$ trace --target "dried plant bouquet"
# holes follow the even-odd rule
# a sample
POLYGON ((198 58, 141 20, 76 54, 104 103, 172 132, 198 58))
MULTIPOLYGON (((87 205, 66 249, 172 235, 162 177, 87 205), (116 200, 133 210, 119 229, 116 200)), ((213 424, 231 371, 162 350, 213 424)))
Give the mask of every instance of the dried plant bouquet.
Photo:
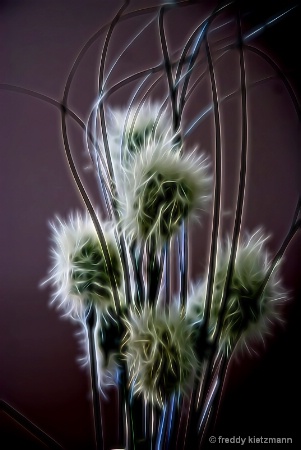
POLYGON ((119 408, 116 424, 121 449, 165 449, 183 448, 193 441, 196 449, 205 444, 208 430, 217 413, 227 368, 233 355, 245 350, 249 351, 273 329, 273 324, 281 319, 282 302, 289 296, 281 281, 279 267, 286 249, 300 227, 300 200, 297 205, 289 230, 277 252, 271 256, 267 246, 268 235, 259 222, 255 229, 245 231, 242 227, 248 169, 248 155, 253 149, 248 140, 248 97, 250 86, 245 60, 245 52, 254 53, 273 69, 290 95, 299 117, 300 111, 297 99, 288 80, 269 56, 251 44, 253 32, 245 33, 242 26, 241 1, 220 2, 193 28, 177 50, 171 49, 173 11, 193 7, 196 1, 155 2, 145 8, 126 0, 121 5, 112 21, 90 38, 75 61, 60 102, 62 134, 69 166, 86 208, 84 212, 71 211, 69 218, 56 217, 51 223, 51 266, 45 284, 52 286, 52 301, 64 315, 81 324, 84 333, 91 378, 96 446, 100 450, 104 448, 101 405, 113 385, 118 392, 119 408), (235 97, 239 106, 240 121, 237 125, 240 147, 237 186, 232 231, 226 234, 221 231, 224 152, 221 106, 228 98, 235 97), (83 122, 70 108, 68 98, 73 79, 84 55, 100 35, 103 39, 99 63, 98 84, 99 90, 87 122, 83 122), (99 203, 95 208, 77 168, 68 135, 67 117, 74 119, 86 132, 86 147, 98 184, 99 203), (119 61, 143 38, 143 31, 152 25, 158 32, 154 44, 161 52, 160 63, 117 78, 119 61), (235 52, 238 63, 235 68, 239 83, 238 89, 224 97, 220 94, 216 67, 223 55, 235 52), (191 255, 196 237, 202 233, 209 238, 206 266, 196 278, 191 276, 191 255), (205 152, 198 143, 198 126, 209 114, 212 118, 214 153, 205 152), (203 89, 210 100, 208 108, 195 111, 190 115, 189 108, 196 92, 200 93, 203 89), (214 33, 225 24, 225 17, 231 21, 234 34, 226 42, 214 40, 214 33), (121 23, 130 23, 133 17, 136 21, 128 42, 118 41, 118 30, 121 23), (130 86, 128 98, 117 101, 119 89, 130 86))
POLYGON ((285 250, 300 225, 298 202, 290 230, 277 254, 270 258, 266 249, 267 237, 260 227, 247 234, 240 233, 246 184, 248 147, 247 80, 244 56, 250 37, 242 34, 240 7, 236 2, 220 2, 207 18, 198 24, 176 56, 170 54, 165 27, 165 19, 173 9, 187 7, 195 2, 173 2, 127 13, 130 2, 126 0, 107 29, 99 64, 99 94, 86 125, 87 148, 98 178, 101 201, 106 208, 105 215, 96 212, 79 177, 68 141, 66 123, 69 81, 66 86, 63 105, 62 127, 67 158, 74 178, 87 208, 87 215, 75 214, 66 222, 58 218, 53 224, 53 265, 47 282, 53 285, 53 300, 70 317, 81 322, 86 330, 93 392, 96 441, 100 450, 103 446, 99 393, 105 397, 107 385, 114 385, 119 391, 119 429, 121 446, 125 448, 174 448, 182 409, 190 442, 201 443, 211 418, 216 414, 227 366, 233 353, 253 345, 254 339, 262 340, 273 323, 280 319, 280 305, 287 296, 279 278, 278 267, 285 250), (223 148, 221 134, 220 99, 216 82, 214 54, 209 43, 216 19, 229 9, 236 24, 236 40, 223 48, 223 52, 236 51, 239 56, 241 127, 240 169, 233 232, 228 237, 220 234, 223 148), (204 116, 201 111, 188 129, 183 126, 184 109, 189 107, 189 98, 202 78, 199 68, 201 57, 205 60, 206 70, 209 75, 212 97, 210 112, 214 115, 215 151, 213 158, 188 144, 187 136, 204 116), (135 73, 112 85, 110 76, 122 55, 140 36, 143 30, 153 21, 157 22, 163 61, 156 67, 135 73), (188 270, 191 223, 201 228, 204 214, 210 215, 212 224, 208 265, 197 281, 191 282, 188 270), (111 40, 121 20, 145 13, 150 14, 152 20, 136 32, 108 68, 106 62, 111 40), (110 95, 122 85, 138 80, 128 100, 116 107, 108 106, 110 95), (154 86, 163 79, 167 92, 161 100, 153 96, 154 86))

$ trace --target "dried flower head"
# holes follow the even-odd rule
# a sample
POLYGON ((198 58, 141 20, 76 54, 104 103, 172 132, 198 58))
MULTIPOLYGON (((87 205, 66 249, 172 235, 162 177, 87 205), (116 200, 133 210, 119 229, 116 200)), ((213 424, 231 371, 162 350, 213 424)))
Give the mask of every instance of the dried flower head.
MULTIPOLYGON (((84 217, 78 214, 70 217, 69 223, 57 219, 56 223, 51 224, 53 232, 52 241, 53 239, 52 257, 53 263, 47 283, 51 283, 54 289, 53 300, 59 302, 59 307, 63 308, 67 314, 74 318, 82 318, 86 308, 92 303, 102 310, 105 310, 113 304, 110 279, 107 269, 104 256, 92 221, 88 215, 84 217)), ((102 224, 117 286, 121 288, 122 280, 122 273, 120 259, 112 230, 109 223, 102 224)))
POLYGON ((111 121, 108 122, 108 134, 110 149, 112 154, 113 160, 116 164, 127 165, 133 155, 145 147, 149 140, 161 141, 166 139, 171 136, 171 125, 165 110, 160 113, 161 106, 159 103, 149 102, 138 106, 133 104, 129 110, 123 109, 111 110, 111 121))
MULTIPOLYGON (((238 246, 235 264, 227 301, 226 311, 221 334, 221 345, 224 351, 230 353, 238 342, 240 346, 247 346, 248 342, 259 337, 263 339, 263 336, 268 329, 270 324, 279 319, 278 305, 284 297, 284 291, 281 287, 277 269, 271 275, 261 295, 259 295, 260 288, 266 276, 269 265, 267 253, 263 247, 266 240, 261 231, 257 231, 238 246)), ((220 246, 218 252, 210 324, 212 331, 214 330, 217 322, 226 276, 230 252, 230 242, 224 248, 220 246)), ((199 290, 190 306, 190 312, 202 317, 206 292, 205 282, 199 290)))
MULTIPOLYGON (((125 202, 125 193, 124 188, 127 176, 126 169, 130 169, 133 164, 133 157, 145 148, 149 140, 160 141, 167 139, 171 136, 171 128, 170 121, 167 116, 166 111, 161 111, 161 104, 153 102, 147 102, 140 105, 133 105, 128 109, 114 109, 110 111, 110 116, 107 122, 107 133, 108 141, 114 172, 120 211, 125 202)), ((101 142, 99 147, 102 148, 101 142)))
POLYGON ((185 393, 188 384, 199 365, 194 349, 194 331, 186 319, 176 310, 172 309, 167 313, 161 310, 145 307, 141 313, 131 312, 126 321, 127 332, 123 344, 123 350, 126 360, 132 388, 134 394, 142 394, 147 401, 162 406, 172 393, 185 393))
POLYGON ((159 142, 149 141, 143 151, 133 157, 133 164, 127 172, 127 178, 125 188, 125 195, 124 216, 121 222, 130 239, 147 240, 151 238, 160 246, 170 238, 178 229, 185 218, 200 209, 204 209, 209 199, 211 179, 208 173, 208 164, 203 155, 197 157, 194 153, 181 156, 179 149, 174 147, 170 141, 159 142))

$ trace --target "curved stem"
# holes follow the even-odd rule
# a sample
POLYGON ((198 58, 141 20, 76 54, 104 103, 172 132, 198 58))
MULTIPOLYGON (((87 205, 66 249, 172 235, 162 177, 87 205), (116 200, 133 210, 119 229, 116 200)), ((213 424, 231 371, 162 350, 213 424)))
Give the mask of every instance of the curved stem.
POLYGON ((182 226, 181 246, 182 246, 179 257, 180 261, 180 273, 181 279, 180 290, 180 294, 181 310, 184 311, 186 306, 187 301, 188 285, 188 281, 189 259, 189 254, 188 248, 189 250, 188 239, 188 221, 186 218, 182 226))
POLYGON ((295 93, 288 79, 275 62, 266 53, 259 49, 255 47, 248 45, 244 44, 244 48, 258 55, 263 59, 272 67, 284 84, 290 96, 295 108, 299 121, 301 120, 301 108, 299 102, 295 93))
POLYGON ((176 99, 176 91, 173 80, 172 71, 167 45, 164 26, 164 14, 166 10, 172 7, 162 7, 159 14, 159 30, 161 45, 164 61, 165 70, 167 78, 169 90, 169 94, 171 102, 173 122, 173 129, 175 133, 179 126, 179 119, 177 110, 176 99))
MULTIPOLYGON (((132 119, 129 134, 129 138, 127 139, 131 140, 132 138, 133 133, 136 121, 140 111, 148 96, 155 87, 156 87, 160 80, 162 76, 159 76, 151 85, 146 91, 142 97, 138 104, 135 112, 132 119)), ((126 119, 122 138, 122 142, 121 146, 122 150, 124 148, 125 134, 126 128, 129 121, 130 113, 132 107, 140 89, 148 77, 149 75, 144 79, 144 80, 137 90, 136 93, 132 99, 131 103, 129 107, 126 119)))
POLYGON ((95 346, 94 333, 95 328, 96 324, 96 311, 94 306, 92 305, 89 309, 86 316, 86 323, 88 335, 88 343, 89 353, 90 367, 91 383, 92 393, 93 407, 94 427, 96 442, 96 446, 97 450, 103 450, 104 446, 103 439, 102 428, 101 407, 98 388, 98 379, 97 366, 95 346))
POLYGON ((204 385, 198 410, 203 410, 210 380, 211 372, 216 351, 222 330, 226 310, 229 291, 233 273, 240 232, 242 217, 246 179, 247 165, 247 107, 246 84, 246 80, 244 56, 242 40, 240 17, 238 12, 237 25, 238 23, 238 40, 240 71, 241 97, 242 120, 241 141, 240 172, 237 202, 230 254, 223 291, 218 319, 215 333, 213 339, 213 345, 206 369, 204 379, 204 385))
POLYGON ((165 250, 165 305, 170 308, 171 294, 171 242, 170 240, 166 243, 165 250))
MULTIPOLYGON (((184 80, 183 88, 182 89, 179 104, 179 115, 182 116, 183 111, 186 99, 186 94, 193 69, 195 65, 199 52, 202 43, 207 34, 209 27, 212 22, 218 15, 222 11, 234 2, 232 0, 226 4, 222 6, 217 6, 209 17, 204 21, 202 23, 198 28, 194 34, 198 35, 192 52, 187 71, 182 77, 184 80)), ((180 82, 181 78, 177 81, 180 82)))
POLYGON ((90 215, 96 230, 102 250, 112 289, 113 296, 115 309, 117 313, 120 311, 120 301, 116 282, 113 269, 112 263, 102 228, 95 212, 94 208, 84 187, 77 170, 75 165, 71 151, 67 134, 66 121, 66 108, 62 104, 61 111, 61 123, 63 139, 66 156, 72 175, 90 215))
POLYGON ((5 414, 12 418, 13 420, 46 446, 47 448, 55 450, 64 450, 61 446, 40 428, 32 422, 26 417, 6 402, 4 400, 0 400, 0 411, 5 414))
MULTIPOLYGON (((101 57, 99 79, 99 91, 102 95, 103 89, 103 80, 105 64, 109 45, 114 29, 118 23, 124 11, 129 4, 131 0, 124 0, 123 4, 110 24, 103 48, 101 57)), ((106 160, 111 180, 113 193, 115 192, 114 173, 109 147, 107 135, 106 124, 105 119, 104 106, 103 102, 100 102, 99 107, 101 128, 104 145, 106 160)))
MULTIPOLYGON (((204 311, 202 327, 200 331, 201 335, 200 340, 201 345, 204 346, 207 339, 207 332, 211 308, 214 286, 214 280, 216 264, 218 240, 221 206, 221 168, 222 164, 221 143, 221 134, 219 104, 214 69, 210 49, 207 38, 205 38, 205 44, 212 90, 214 118, 215 126, 215 177, 214 200, 214 205, 212 225, 211 242, 206 294, 204 311)), ((200 384, 199 382, 194 385, 190 406, 187 417, 187 422, 188 436, 193 431, 192 427, 196 425, 194 414, 194 409, 197 403, 197 394, 200 384)), ((206 371, 205 379, 203 387, 204 388, 208 385, 210 373, 208 367, 208 375, 206 371)), ((199 348, 200 357, 204 358, 204 348, 199 348)), ((204 404, 206 393, 203 388, 202 395, 202 404, 204 404)))
POLYGON ((247 110, 247 102, 246 79, 244 55, 242 40, 240 17, 238 12, 238 38, 239 54, 240 72, 241 94, 242 127, 241 132, 241 146, 240 169, 238 193, 232 242, 229 261, 225 283, 220 310, 220 316, 218 322, 214 343, 216 348, 222 329, 224 316, 225 314, 230 286, 233 274, 236 255, 240 233, 243 209, 247 169, 247 137, 248 133, 247 110))
POLYGON ((211 421, 216 417, 220 403, 227 371, 230 358, 231 357, 223 356, 221 360, 217 376, 217 384, 211 396, 208 400, 199 424, 199 430, 201 430, 201 442, 203 442, 209 429, 211 421))
POLYGON ((260 298, 273 272, 278 264, 282 258, 288 246, 293 238, 297 232, 301 227, 301 221, 300 219, 294 223, 291 227, 280 248, 275 256, 272 261, 265 277, 259 289, 256 298, 260 298))
POLYGON ((204 329, 206 330, 209 322, 209 318, 211 307, 213 292, 216 263, 218 239, 221 208, 221 195, 222 161, 221 130, 220 121, 219 104, 214 69, 209 46, 207 39, 206 40, 206 50, 208 61, 213 101, 215 129, 215 178, 214 201, 213 222, 212 226, 211 243, 207 287, 204 314, 204 329))

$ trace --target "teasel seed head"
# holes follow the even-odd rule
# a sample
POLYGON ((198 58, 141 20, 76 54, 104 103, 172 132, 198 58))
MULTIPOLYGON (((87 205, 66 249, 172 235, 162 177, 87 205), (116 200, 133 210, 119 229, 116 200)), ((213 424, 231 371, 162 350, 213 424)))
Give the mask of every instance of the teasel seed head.
POLYGON ((148 140, 160 141, 165 140, 171 137, 171 124, 165 109, 161 111, 161 104, 149 101, 140 105, 133 104, 129 110, 123 109, 112 109, 108 123, 108 137, 113 160, 122 165, 127 166, 131 161, 131 157, 142 150, 147 144, 148 140))
MULTIPOLYGON (((278 266, 272 273, 260 296, 260 290, 266 276, 270 262, 264 246, 266 239, 262 231, 258 230, 253 235, 249 236, 238 246, 233 275, 230 284, 220 342, 221 348, 225 353, 230 354, 236 348, 249 348, 248 344, 255 340, 264 339, 264 335, 269 331, 271 325, 280 319, 280 311, 279 307, 286 295, 280 281, 278 266)), ((230 253, 230 240, 225 247, 219 244, 210 319, 211 335, 215 331, 220 309, 230 253)), ((190 309, 201 318, 203 314, 206 294, 206 282, 200 286, 190 309)))
POLYGON ((160 248, 166 242, 177 232, 184 219, 188 217, 196 217, 198 209, 202 210, 206 208, 210 196, 211 178, 208 172, 208 163, 203 154, 197 157, 195 153, 181 155, 180 149, 169 141, 161 142, 149 141, 144 150, 134 156, 132 166, 127 171, 126 176, 124 214, 121 220, 121 224, 130 240, 146 241, 152 238, 160 248))
MULTIPOLYGON (((104 311, 114 304, 112 294, 110 278, 100 243, 93 223, 89 215, 83 216, 79 214, 71 215, 68 222, 63 222, 59 218, 51 224, 53 232, 52 239, 53 243, 52 252, 52 265, 47 283, 53 286, 53 302, 57 303, 71 318, 83 320, 86 308, 93 304, 104 311)), ((118 288, 122 288, 122 268, 111 223, 102 223, 108 251, 113 269, 113 274, 118 288)))
POLYGON ((195 353, 194 330, 180 312, 171 308, 169 312, 145 306, 142 312, 132 311, 125 322, 126 332, 122 347, 129 373, 130 382, 134 395, 143 395, 145 400, 155 405, 163 406, 171 394, 185 394, 191 380, 199 367, 199 363, 195 353))

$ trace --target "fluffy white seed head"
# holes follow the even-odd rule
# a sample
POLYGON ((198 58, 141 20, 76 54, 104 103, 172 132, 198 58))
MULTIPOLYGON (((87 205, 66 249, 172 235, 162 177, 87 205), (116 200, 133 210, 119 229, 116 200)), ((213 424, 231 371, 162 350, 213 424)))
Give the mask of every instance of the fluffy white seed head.
POLYGON ((211 179, 208 173, 208 163, 203 155, 197 156, 194 152, 182 156, 179 150, 169 141, 149 141, 144 149, 133 157, 132 164, 126 173, 125 193, 123 209, 124 213, 121 223, 129 239, 146 240, 151 238, 160 246, 170 238, 179 228, 186 217, 196 215, 198 209, 202 210, 206 208, 210 195, 211 179))
POLYGON ((110 119, 108 122, 108 135, 110 150, 112 155, 113 161, 116 165, 127 166, 130 162, 133 155, 142 150, 150 139, 157 141, 163 141, 171 137, 171 125, 165 110, 160 113, 161 106, 159 103, 149 102, 144 103, 140 106, 136 105, 132 105, 130 109, 119 109, 111 110, 110 119))
MULTIPOLYGON (((45 282, 53 286, 53 301, 71 317, 77 319, 83 319, 85 310, 92 303, 102 310, 106 310, 113 305, 110 278, 107 269, 104 256, 92 221, 88 215, 84 216, 77 214, 70 217, 69 222, 63 222, 59 218, 51 224, 53 245, 51 250, 52 264, 49 278, 45 282)), ((117 286, 121 288, 122 280, 121 264, 111 224, 107 223, 102 224, 117 286)))
MULTIPOLYGON (((266 276, 269 265, 269 259, 264 246, 266 239, 261 231, 257 231, 252 236, 248 236, 238 247, 234 271, 230 285, 229 296, 227 300, 226 312, 223 324, 221 338, 221 348, 227 353, 231 353, 235 346, 239 348, 248 346, 249 342, 263 338, 273 322, 279 320, 279 306, 285 294, 280 282, 277 267, 273 272, 260 296, 258 294, 261 285, 266 276)), ((210 320, 211 334, 215 330, 220 308, 230 252, 230 241, 224 246, 219 245, 210 320)), ((202 319, 206 294, 206 283, 203 283, 189 300, 187 312, 189 317, 194 317, 196 321, 202 319)))
MULTIPOLYGON (((124 186, 126 182, 126 175, 125 170, 132 167, 134 155, 144 149, 149 140, 159 141, 163 141, 171 138, 171 124, 165 111, 161 111, 161 104, 154 102, 148 102, 141 105, 131 105, 130 109, 111 109, 107 122, 107 135, 110 153, 114 170, 115 180, 119 200, 119 205, 124 203, 124 186)), ((103 145, 100 141, 100 148, 103 149, 103 145)))
POLYGON ((162 310, 145 307, 141 313, 131 311, 125 323, 127 330, 123 344, 123 349, 129 373, 131 386, 134 394, 143 395, 146 401, 163 406, 171 394, 185 394, 188 385, 199 366, 195 352, 194 329, 184 317, 177 310, 172 309, 167 313, 162 310))

